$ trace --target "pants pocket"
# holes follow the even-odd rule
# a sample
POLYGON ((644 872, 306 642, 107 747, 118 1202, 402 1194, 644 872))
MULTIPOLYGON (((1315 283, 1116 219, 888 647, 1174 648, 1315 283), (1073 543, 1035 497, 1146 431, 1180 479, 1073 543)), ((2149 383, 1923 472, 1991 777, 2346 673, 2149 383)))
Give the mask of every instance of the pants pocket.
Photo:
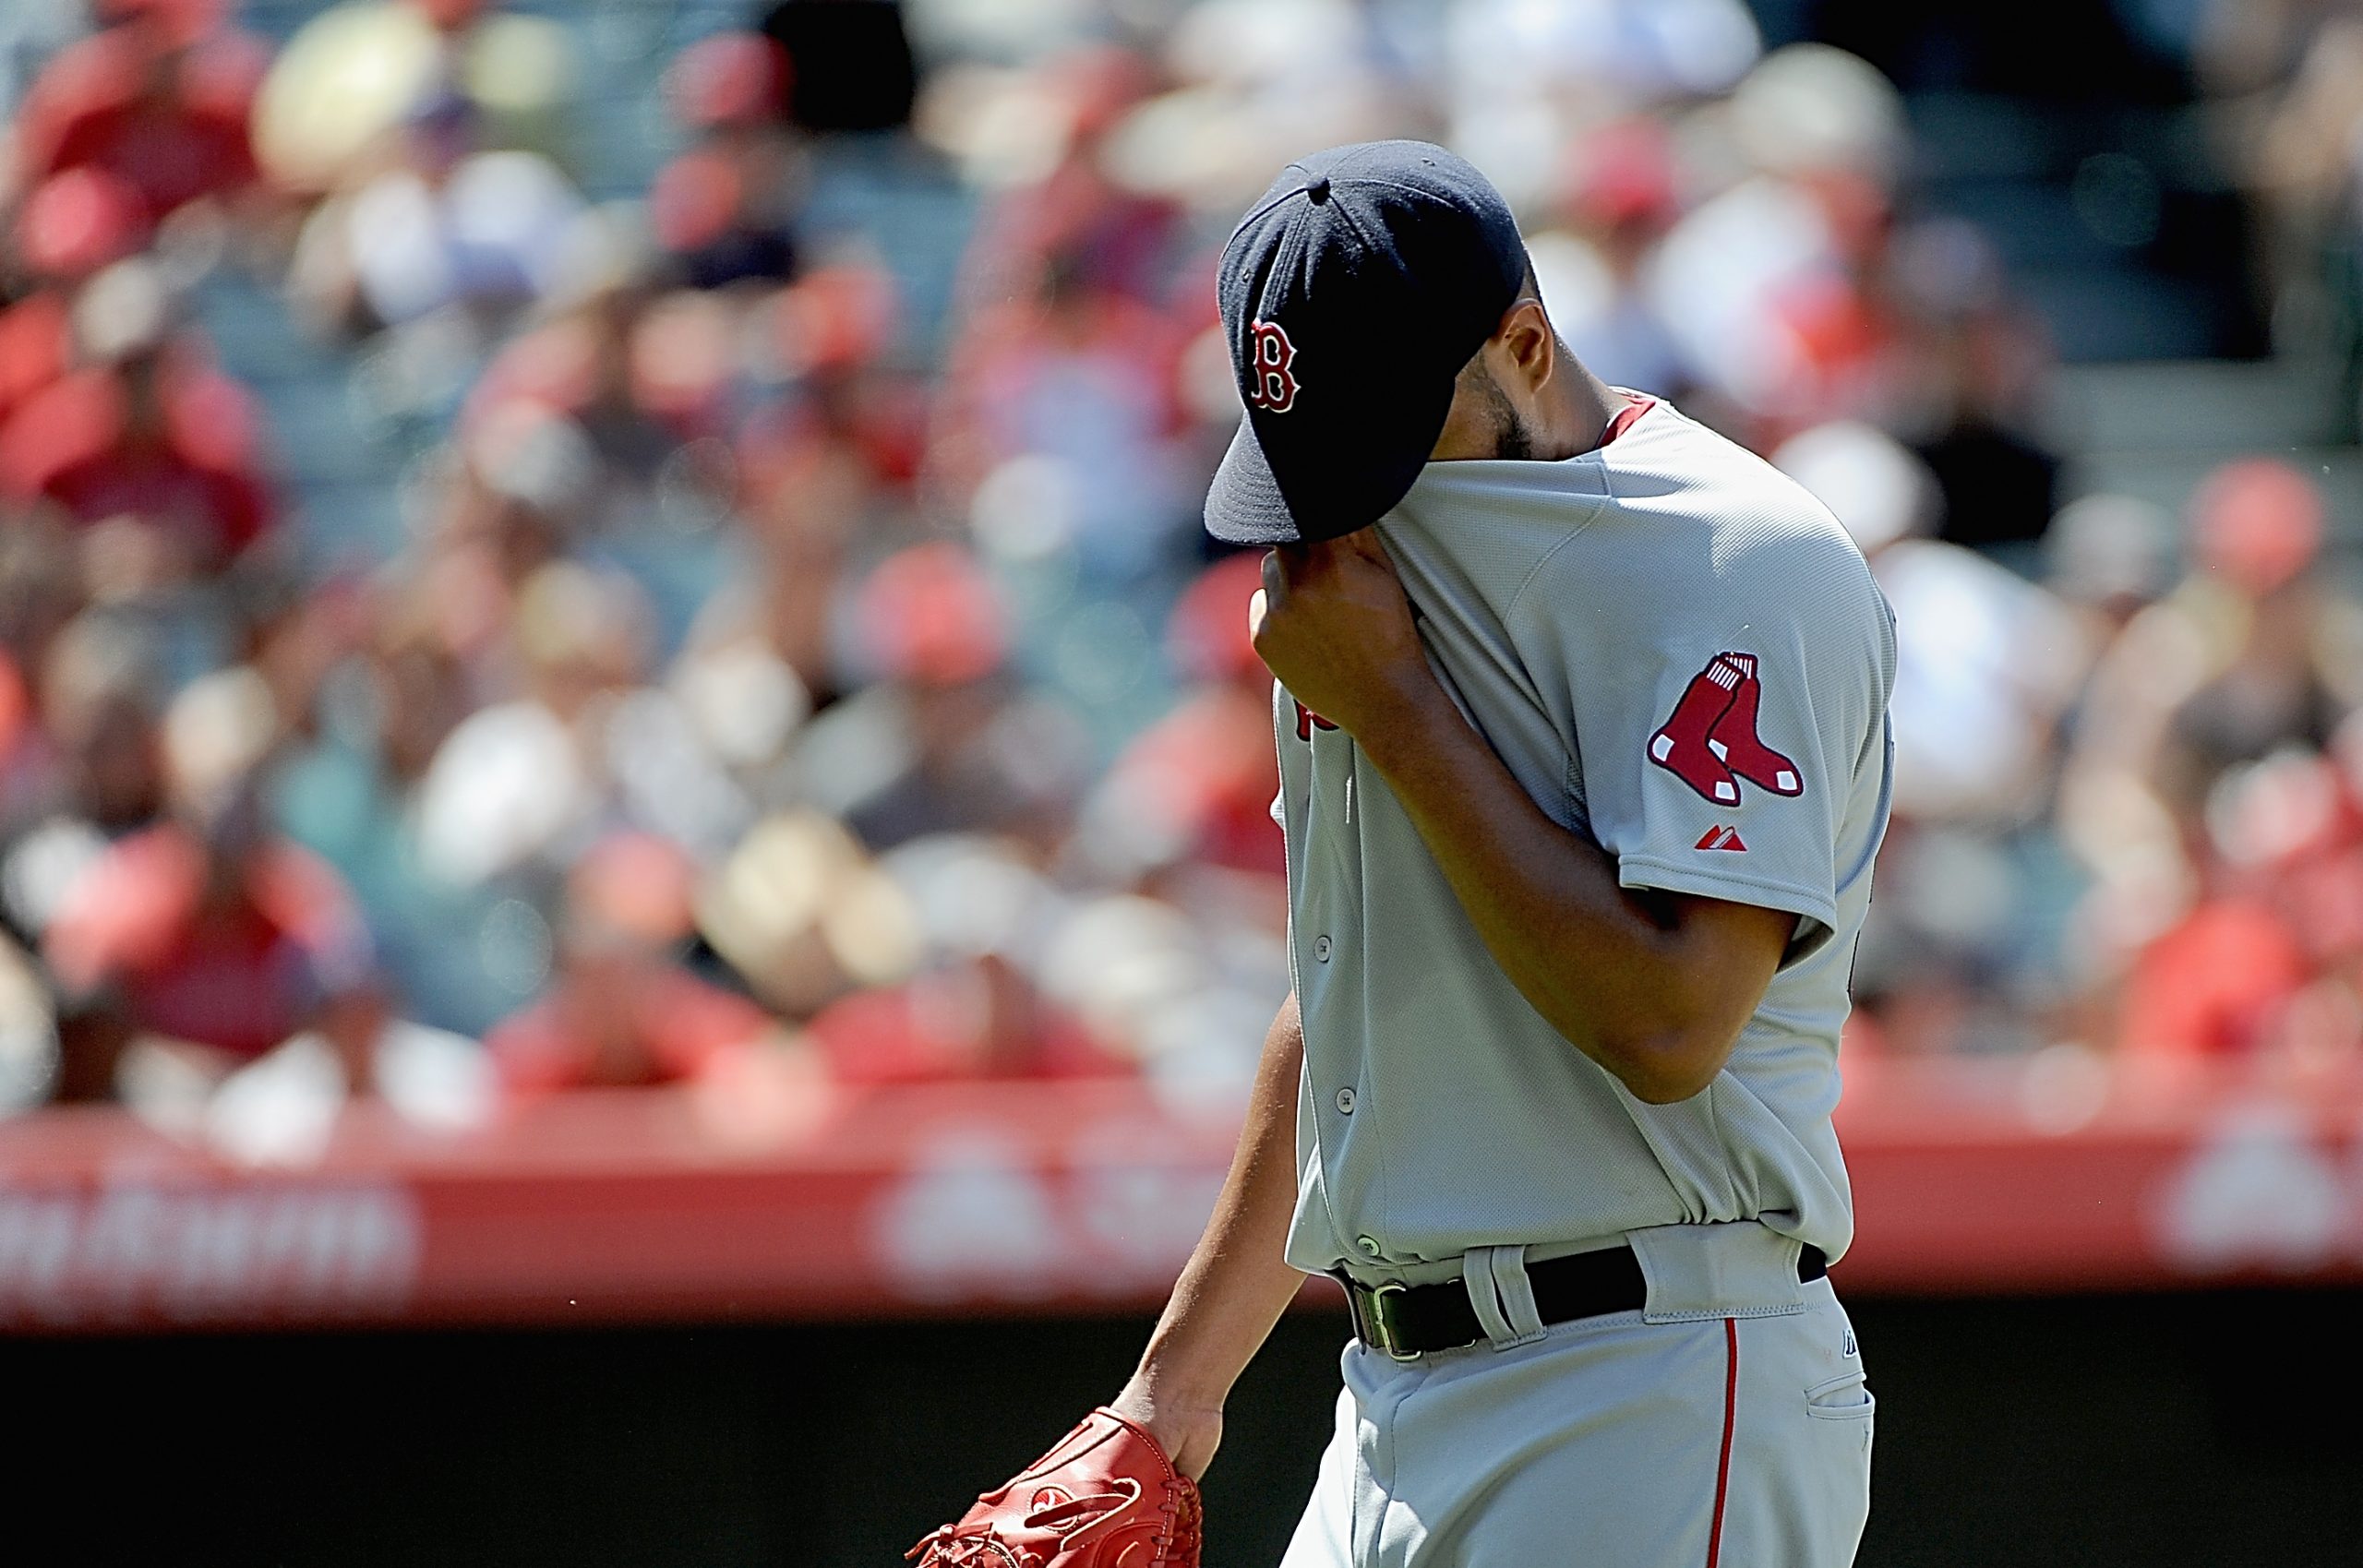
POLYGON ((1869 1420, 1876 1411, 1877 1401, 1866 1386, 1865 1373, 1857 1370, 1806 1390, 1805 1395, 1807 1415, 1817 1418, 1830 1420, 1869 1420))
POLYGON ((1801 1399, 1809 1447, 1814 1454, 1818 1504, 1808 1561, 1817 1568, 1841 1568, 1852 1561, 1869 1513, 1871 1466, 1877 1404, 1860 1364, 1804 1389, 1801 1399))

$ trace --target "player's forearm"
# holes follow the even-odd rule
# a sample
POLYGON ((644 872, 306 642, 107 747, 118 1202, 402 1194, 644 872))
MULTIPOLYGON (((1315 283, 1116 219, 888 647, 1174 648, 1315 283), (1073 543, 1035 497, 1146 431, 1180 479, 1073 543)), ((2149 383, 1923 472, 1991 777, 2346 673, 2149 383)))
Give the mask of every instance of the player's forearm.
POLYGON ((1753 1002, 1707 973, 1712 959, 1678 904, 1654 904, 1621 886, 1613 856, 1548 818, 1437 687, 1356 738, 1400 800, 1495 960, 1529 1002, 1572 1044, 1606 1068, 1645 1101, 1673 1101, 1697 1092, 1719 1070, 1753 1002))
POLYGON ((1285 1262, 1283 1252, 1296 1198, 1295 1123, 1303 1045, 1296 998, 1289 998, 1267 1034, 1245 1124, 1215 1213, 1174 1289, 1144 1358, 1138 1376, 1164 1403, 1217 1407, 1267 1336, 1306 1277, 1285 1262))

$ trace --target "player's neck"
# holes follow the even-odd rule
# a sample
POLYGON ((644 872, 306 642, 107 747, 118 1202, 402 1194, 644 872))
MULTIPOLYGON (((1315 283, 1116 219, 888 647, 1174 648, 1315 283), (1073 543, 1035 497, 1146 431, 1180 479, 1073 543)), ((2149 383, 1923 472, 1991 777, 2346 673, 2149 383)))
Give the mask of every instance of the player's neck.
POLYGON ((1489 451, 1457 454, 1439 450, 1437 456, 1467 455, 1558 462, 1595 449, 1604 444, 1613 421, 1626 401, 1569 354, 1561 358, 1537 391, 1518 429, 1489 451))
POLYGON ((1573 373, 1554 376, 1543 390, 1543 428, 1536 434, 1543 438, 1536 442, 1536 457, 1556 461, 1590 451, 1604 444, 1610 425, 1625 405, 1625 400, 1570 355, 1565 369, 1573 373))

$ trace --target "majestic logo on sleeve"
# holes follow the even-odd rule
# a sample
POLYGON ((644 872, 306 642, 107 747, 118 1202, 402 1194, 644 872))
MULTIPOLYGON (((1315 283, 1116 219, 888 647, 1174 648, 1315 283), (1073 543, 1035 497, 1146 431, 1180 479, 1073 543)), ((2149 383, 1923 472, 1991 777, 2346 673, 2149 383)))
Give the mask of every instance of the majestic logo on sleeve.
POLYGON ((1297 352, 1283 329, 1277 324, 1256 318, 1251 322, 1252 383, 1248 393, 1251 403, 1270 413, 1280 413, 1290 411, 1300 389, 1291 368, 1297 352))
MULTIPOLYGON (((1756 655, 1728 651, 1716 655, 1688 684, 1670 717, 1649 739, 1650 761, 1673 773, 1701 796, 1720 806, 1738 805, 1742 780, 1782 796, 1795 796, 1803 792, 1801 774, 1792 760, 1770 748, 1757 735, 1761 695, 1756 655)), ((1703 843, 1697 847, 1727 847, 1703 843)))

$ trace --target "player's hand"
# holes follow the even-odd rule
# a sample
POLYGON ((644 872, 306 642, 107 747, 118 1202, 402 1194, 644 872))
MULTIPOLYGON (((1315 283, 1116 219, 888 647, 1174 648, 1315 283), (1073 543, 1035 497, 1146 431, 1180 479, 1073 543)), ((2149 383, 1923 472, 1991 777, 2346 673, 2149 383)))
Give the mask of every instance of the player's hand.
POLYGON ((1426 661, 1408 599, 1375 529, 1363 529, 1337 540, 1278 547, 1265 557, 1263 588, 1251 600, 1250 621, 1255 650, 1295 700, 1365 741, 1407 707, 1441 693, 1426 661))
POLYGON ((1163 1449, 1176 1469, 1194 1480, 1202 1479, 1221 1442, 1223 1419, 1221 1406, 1183 1406, 1169 1399, 1161 1402, 1146 1382, 1136 1374, 1108 1408, 1146 1429, 1163 1449))

